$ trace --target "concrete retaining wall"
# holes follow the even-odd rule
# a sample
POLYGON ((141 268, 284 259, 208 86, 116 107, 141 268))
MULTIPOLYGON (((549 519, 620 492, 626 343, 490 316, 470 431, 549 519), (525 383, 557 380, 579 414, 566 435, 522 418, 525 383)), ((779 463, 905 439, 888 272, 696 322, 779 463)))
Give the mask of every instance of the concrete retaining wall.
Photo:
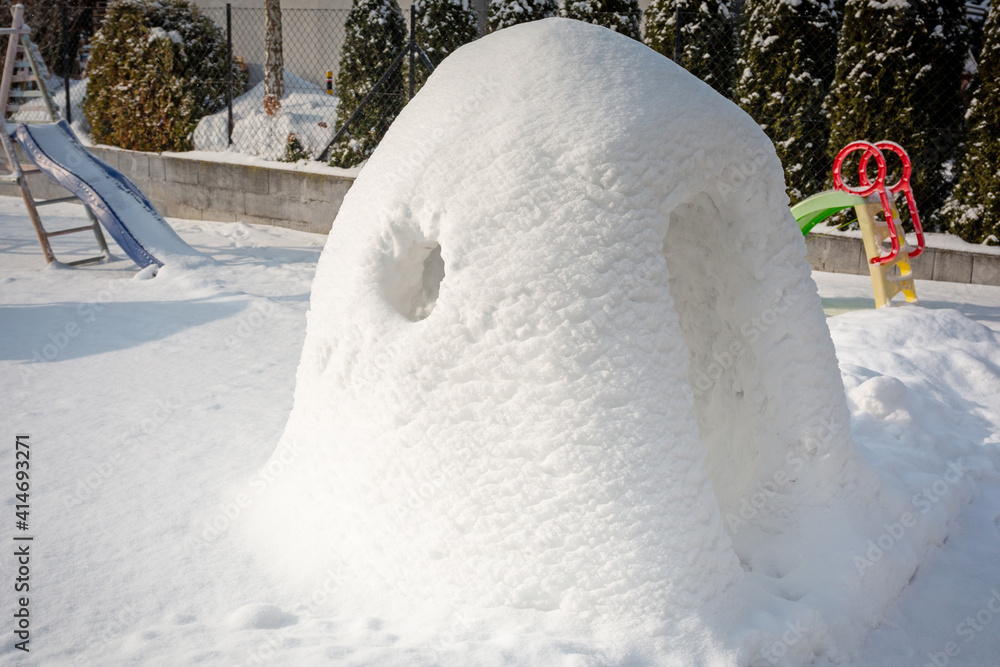
MULTIPOLYGON (((1000 255, 993 254, 964 252, 926 247, 923 253, 912 261, 912 268, 917 279, 923 279, 963 283, 994 285, 1000 286, 1000 255)), ((814 270, 863 275, 870 275, 861 238, 820 234, 810 234, 806 239, 808 261, 814 270)))
MULTIPOLYGON (((119 170, 136 183, 164 216, 200 220, 229 221, 275 225, 314 233, 328 233, 353 178, 275 168, 194 160, 177 156, 130 151, 115 148, 95 147, 90 150, 99 158, 119 170)), ((29 187, 37 200, 66 196, 67 192, 44 175, 35 173, 28 176, 29 187)), ((0 194, 17 196, 20 192, 15 186, 1 185, 0 194)))
MULTIPOLYGON (((328 233, 353 178, 285 169, 202 161, 174 156, 101 147, 91 149, 98 157, 123 172, 143 190, 162 214, 168 217, 267 224, 316 233, 328 233)), ((962 283, 1000 285, 1000 255, 928 248, 912 265, 917 278, 962 283)), ((861 238, 811 233, 806 240, 808 261, 815 270, 863 275, 869 274, 861 238)), ((66 196, 67 192, 42 174, 30 174, 29 186, 37 199, 66 196)), ((0 184, 0 194, 18 196, 19 192, 15 186, 0 184)))

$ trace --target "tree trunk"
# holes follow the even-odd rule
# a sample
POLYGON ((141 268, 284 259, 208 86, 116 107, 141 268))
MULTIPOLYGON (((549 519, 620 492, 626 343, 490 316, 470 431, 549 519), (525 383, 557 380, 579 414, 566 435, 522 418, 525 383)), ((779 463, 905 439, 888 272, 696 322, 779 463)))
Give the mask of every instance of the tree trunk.
POLYGON ((265 92, 264 101, 265 112, 269 115, 274 115, 280 108, 280 102, 283 91, 283 63, 282 40, 281 13, 280 0, 265 0, 265 37, 266 55, 264 73, 265 92))

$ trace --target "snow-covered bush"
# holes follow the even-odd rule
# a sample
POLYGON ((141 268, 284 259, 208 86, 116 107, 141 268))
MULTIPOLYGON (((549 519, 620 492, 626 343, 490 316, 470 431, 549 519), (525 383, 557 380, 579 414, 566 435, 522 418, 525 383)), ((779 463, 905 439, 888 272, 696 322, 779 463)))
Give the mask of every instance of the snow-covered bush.
POLYGON ((223 32, 186 0, 123 0, 109 6, 103 27, 93 41, 86 101, 84 107, 94 142, 147 151, 188 150, 193 147, 191 135, 200 118, 217 110, 225 104, 226 68, 231 67, 235 88, 242 91, 245 76, 234 61, 227 63, 223 32))
POLYGON ((298 137, 295 133, 289 133, 286 142, 286 150, 284 155, 281 160, 283 162, 297 162, 301 160, 306 160, 311 157, 310 153, 305 149, 298 137))
POLYGON ((469 0, 415 0, 413 7, 416 24, 416 40, 435 67, 448 55, 459 47, 474 40, 478 35, 477 16, 469 0))
POLYGON ((567 18, 573 19, 606 27, 637 40, 641 40, 640 27, 642 13, 637 0, 564 0, 562 15, 567 18))
POLYGON ((967 129, 956 187, 943 209, 943 217, 952 232, 973 243, 1000 244, 1000 12, 994 4, 990 11, 984 28, 983 43, 971 100, 966 117, 967 129))
MULTIPOLYGON (((478 21, 476 13, 469 0, 414 0, 413 9, 415 15, 416 41, 427 55, 432 64, 436 67, 451 53, 461 46, 476 39, 478 35, 478 21)), ((414 80, 418 90, 426 81, 430 73, 422 64, 417 64, 414 80)), ((405 80, 409 79, 408 68, 410 64, 406 61, 402 70, 405 80)))
POLYGON ((644 42, 653 49, 670 58, 674 57, 676 11, 680 9, 682 21, 681 35, 683 47, 679 64, 727 97, 731 97, 735 74, 736 45, 734 24, 730 0, 653 0, 647 9, 644 42))
POLYGON ((882 2, 868 0, 846 0, 835 78, 827 103, 831 124, 830 157, 849 142, 860 139, 875 141, 886 139, 898 142, 907 150, 913 163, 912 184, 926 227, 934 228, 933 219, 947 192, 948 171, 944 168, 958 142, 962 118, 960 84, 967 47, 962 3, 946 0, 893 0, 882 2))
POLYGON ((558 15, 558 3, 554 0, 495 0, 489 4, 488 17, 488 27, 491 32, 518 24, 552 17, 558 15))
MULTIPOLYGON (((337 128, 344 125, 407 43, 407 27, 397 0, 354 0, 345 25, 346 35, 335 86, 338 99, 337 128)), ((405 104, 404 78, 399 74, 389 79, 379 94, 374 97, 342 138, 332 147, 330 164, 334 166, 351 167, 365 160, 374 150, 389 125, 405 104)))
POLYGON ((737 83, 735 99, 762 127, 774 143, 784 168, 789 195, 794 202, 822 190, 830 178, 831 167, 827 151, 829 136, 829 121, 822 107, 834 74, 840 18, 834 6, 834 0, 801 0, 795 4, 780 0, 747 0, 744 6, 744 20, 740 30, 741 51, 738 68, 742 73, 737 83))

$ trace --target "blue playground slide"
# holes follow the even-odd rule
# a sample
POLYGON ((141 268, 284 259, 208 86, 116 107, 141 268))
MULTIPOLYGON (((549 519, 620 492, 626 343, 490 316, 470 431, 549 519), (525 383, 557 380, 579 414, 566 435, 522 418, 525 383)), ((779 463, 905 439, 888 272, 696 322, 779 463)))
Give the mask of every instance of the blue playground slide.
POLYGON ((188 245, 174 232, 139 188, 120 172, 88 152, 63 119, 55 123, 30 125, 19 125, 13 135, 33 163, 46 174, 81 200, 90 210, 126 254, 142 268, 152 265, 162 266, 163 262, 157 257, 182 256, 203 256, 188 245))

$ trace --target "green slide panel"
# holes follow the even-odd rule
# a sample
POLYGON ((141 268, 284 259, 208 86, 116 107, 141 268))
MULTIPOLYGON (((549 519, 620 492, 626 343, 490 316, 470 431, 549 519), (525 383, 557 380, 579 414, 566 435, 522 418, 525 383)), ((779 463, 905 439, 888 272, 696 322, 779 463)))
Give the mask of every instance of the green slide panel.
POLYGON ((866 198, 838 190, 819 193, 808 198, 791 207, 791 212, 799 224, 803 235, 807 235, 811 229, 821 222, 845 209, 866 202, 866 198))

